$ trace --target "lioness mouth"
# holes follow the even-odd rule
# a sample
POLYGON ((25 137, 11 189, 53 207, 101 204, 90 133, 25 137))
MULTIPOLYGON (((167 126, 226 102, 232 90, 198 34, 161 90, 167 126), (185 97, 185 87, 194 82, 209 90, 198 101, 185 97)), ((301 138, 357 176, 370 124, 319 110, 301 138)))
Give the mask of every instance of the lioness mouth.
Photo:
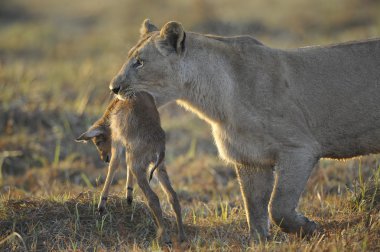
POLYGON ((132 99, 133 98, 136 96, 134 91, 130 89, 126 90, 123 90, 117 94, 117 98, 120 100, 132 99))

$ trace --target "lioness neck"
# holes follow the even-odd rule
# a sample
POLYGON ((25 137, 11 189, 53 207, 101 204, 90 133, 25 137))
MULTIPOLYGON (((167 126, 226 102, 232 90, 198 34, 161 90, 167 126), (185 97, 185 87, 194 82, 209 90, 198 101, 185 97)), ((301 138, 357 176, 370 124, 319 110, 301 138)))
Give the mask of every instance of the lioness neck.
POLYGON ((189 33, 187 37, 188 48, 181 64, 181 69, 184 82, 184 91, 181 98, 177 100, 178 104, 195 113, 201 118, 212 124, 224 122, 227 119, 229 112, 227 105, 233 96, 234 84, 231 65, 228 54, 234 53, 232 47, 225 43, 199 34, 189 33))

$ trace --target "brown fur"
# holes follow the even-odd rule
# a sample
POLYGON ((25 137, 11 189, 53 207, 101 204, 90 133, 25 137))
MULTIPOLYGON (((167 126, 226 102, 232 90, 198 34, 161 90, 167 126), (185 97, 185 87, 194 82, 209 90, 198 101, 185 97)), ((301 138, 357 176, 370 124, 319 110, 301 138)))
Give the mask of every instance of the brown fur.
POLYGON ((158 168, 157 175, 161 185, 165 192, 175 212, 180 240, 185 240, 181 215, 181 210, 177 195, 172 187, 163 162, 165 150, 165 134, 160 125, 160 120, 158 112, 153 99, 148 93, 137 93, 135 97, 121 101, 116 99, 111 102, 103 116, 86 132, 81 135, 77 140, 80 141, 92 139, 98 150, 99 154, 105 162, 111 154, 109 168, 105 184, 99 201, 98 210, 101 214, 104 212, 110 185, 121 158, 122 154, 125 150, 128 167, 127 184, 127 200, 132 203, 132 194, 133 180, 132 173, 135 177, 147 200, 150 208, 153 213, 156 223, 159 228, 158 233, 165 243, 170 243, 170 239, 165 229, 163 222, 162 212, 158 198, 149 185, 146 174, 148 168, 151 163, 155 164, 151 171, 151 176, 156 168, 158 168))

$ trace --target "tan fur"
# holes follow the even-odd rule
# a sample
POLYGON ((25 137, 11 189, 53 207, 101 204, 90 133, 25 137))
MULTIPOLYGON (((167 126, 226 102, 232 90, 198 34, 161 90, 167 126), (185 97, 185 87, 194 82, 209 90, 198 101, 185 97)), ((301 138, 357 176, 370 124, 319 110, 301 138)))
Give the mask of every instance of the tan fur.
POLYGON ((150 187, 147 178, 147 169, 151 163, 155 163, 158 179, 169 200, 176 215, 177 226, 180 240, 184 241, 185 237, 182 223, 181 210, 178 198, 172 187, 162 158, 165 151, 165 134, 160 125, 160 118, 152 97, 146 93, 137 93, 135 98, 131 98, 121 101, 116 99, 111 102, 103 116, 86 132, 80 136, 77 140, 88 140, 90 135, 101 156, 107 153, 111 155, 110 162, 106 179, 101 195, 98 207, 100 213, 104 212, 110 186, 115 172, 118 167, 122 154, 126 151, 126 157, 128 170, 127 177, 127 196, 128 202, 132 202, 133 175, 135 176, 138 184, 142 190, 147 200, 158 227, 158 234, 165 243, 171 243, 163 222, 162 212, 158 197, 150 187))
POLYGON ((215 141, 222 158, 236 167, 244 200, 250 233, 256 239, 265 239, 269 235, 268 208, 273 221, 285 231, 312 234, 318 226, 297 211, 298 201, 314 165, 321 157, 344 158, 380 152, 380 105, 379 101, 380 87, 380 39, 323 47, 319 46, 286 50, 270 48, 248 36, 224 37, 185 32, 181 24, 169 21, 159 32, 157 28, 147 31, 131 51, 126 62, 110 84, 110 88, 119 88, 118 97, 122 99, 132 92, 145 91, 153 95, 158 107, 174 100, 210 123, 215 141), (137 70, 133 64, 137 58, 146 64, 137 70))

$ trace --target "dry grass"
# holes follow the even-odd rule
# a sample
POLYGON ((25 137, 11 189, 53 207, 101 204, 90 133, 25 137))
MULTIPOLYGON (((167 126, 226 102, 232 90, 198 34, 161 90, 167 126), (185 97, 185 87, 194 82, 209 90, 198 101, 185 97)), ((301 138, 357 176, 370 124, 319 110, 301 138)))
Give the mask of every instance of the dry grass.
MULTIPOLYGON (((161 249, 155 239, 155 229, 149 212, 137 188, 133 205, 128 207, 124 198, 125 169, 119 171, 114 182, 107 214, 102 218, 95 213, 96 201, 105 176, 104 167, 92 146, 75 143, 74 139, 101 114, 110 98, 107 84, 122 63, 129 49, 137 39, 140 22, 147 16, 160 25, 169 20, 180 20, 188 30, 229 35, 247 33, 251 34, 268 45, 284 48, 315 44, 323 44, 380 36, 380 2, 375 0, 338 0, 304 1, 300 0, 242 1, 184 0, 180 1, 116 0, 54 1, 42 0, 28 1, 0 1, 0 251, 121 251, 125 250, 156 251, 161 249)), ((380 251, 380 169, 377 155, 342 161, 322 160, 312 175, 300 203, 300 209, 322 224, 325 231, 307 240, 280 232, 276 226, 272 228, 272 241, 250 248, 247 239, 248 230, 238 185, 234 171, 218 159, 209 128, 205 123, 173 104, 159 110, 168 137, 167 156, 168 171, 181 202, 188 243, 174 246, 177 250, 189 249, 193 251, 243 251, 252 249, 259 251, 380 251)), ((161 200, 174 239, 176 234, 173 213, 165 200, 161 200)), ((157 188, 157 180, 152 183, 157 188)), ((162 199, 163 193, 157 190, 162 199)))
MULTIPOLYGON (((138 250, 159 250, 155 236, 155 230, 153 222, 147 207, 138 197, 130 207, 122 196, 111 196, 107 206, 107 212, 102 218, 98 215, 96 210, 98 194, 91 191, 82 192, 74 197, 68 194, 61 195, 57 194, 43 197, 26 197, 11 191, 1 197, 0 220, 0 229, 3 239, 15 232, 20 235, 21 239, 15 236, 0 245, 4 248, 16 251, 21 250, 25 246, 31 251, 50 250, 66 250, 103 251, 111 248, 118 251, 131 249, 138 250)), ((321 195, 319 192, 307 193, 301 203, 301 208, 310 216, 319 222, 324 227, 324 232, 307 239, 281 233, 277 227, 273 227, 273 240, 265 244, 256 245, 253 249, 261 251, 290 251, 301 250, 310 251, 331 250, 360 251, 364 250, 375 251, 380 248, 379 240, 380 224, 380 208, 379 193, 372 190, 363 191, 364 198, 360 197, 355 193, 321 195)), ((184 216, 185 228, 188 240, 188 244, 180 244, 174 243, 174 249, 185 249, 206 251, 215 250, 245 250, 250 249, 247 239, 247 227, 242 206, 239 202, 224 201, 214 199, 207 202, 197 201, 190 204, 182 199, 184 216)), ((167 215, 166 220, 172 231, 171 236, 176 239, 174 215, 167 215)), ((380 189, 380 184, 378 180, 372 183, 373 188, 380 189)), ((170 208, 164 204, 167 214, 170 208)))

